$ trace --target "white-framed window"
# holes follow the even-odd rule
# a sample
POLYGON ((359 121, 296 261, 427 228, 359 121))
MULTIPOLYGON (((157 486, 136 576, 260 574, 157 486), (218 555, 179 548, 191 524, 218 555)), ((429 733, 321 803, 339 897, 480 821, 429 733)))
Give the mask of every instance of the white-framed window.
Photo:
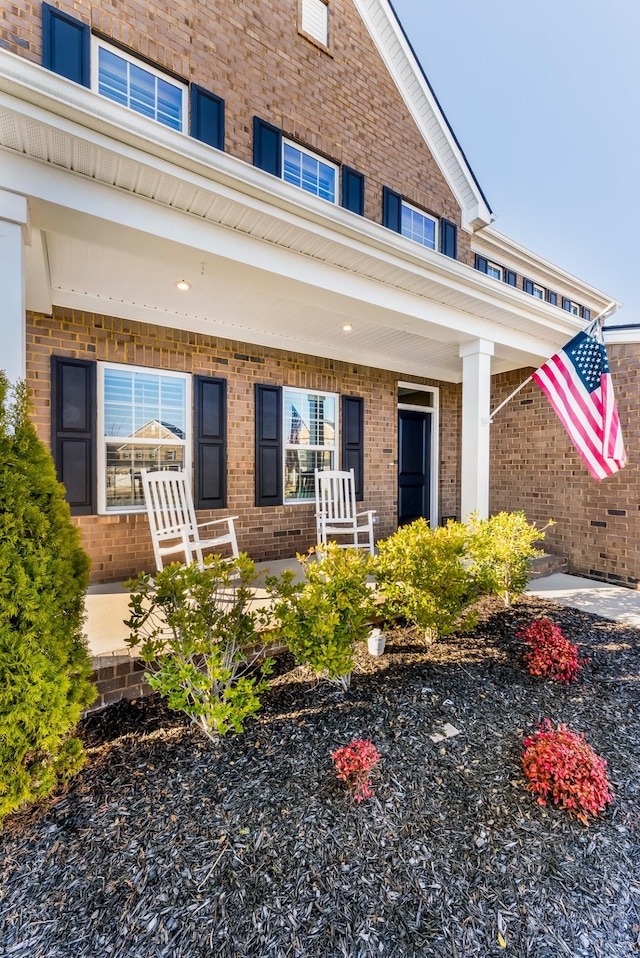
POLYGON ((496 264, 491 262, 487 262, 487 275, 498 280, 502 281, 504 273, 502 267, 496 264))
POLYGON ((300 30, 324 46, 328 46, 328 4, 327 0, 300 0, 301 5, 300 12, 300 30))
POLYGON ((435 218, 403 201, 402 200, 401 223, 401 234, 406 237, 430 249, 437 250, 437 237, 438 223, 435 218))
POLYGON ((91 61, 91 86, 95 92, 140 114, 150 118, 174 130, 185 131, 187 122, 187 86, 123 51, 94 36, 92 40, 93 47, 91 61))
POLYGON ((155 469, 162 468, 184 469, 191 463, 191 377, 187 374, 109 363, 98 363, 98 508, 100 513, 143 511, 144 507, 141 468, 155 469))
POLYGON ((283 389, 284 482, 284 503, 304 502, 315 498, 315 483, 314 478, 316 469, 328 470, 336 468, 337 458, 338 426, 337 420, 338 394, 287 387, 283 389))
POLYGON ((534 283, 533 285, 532 294, 534 297, 539 299, 543 301, 546 299, 546 292, 544 287, 534 283))
POLYGON ((581 311, 578 303, 571 301, 569 307, 569 311, 572 315, 579 316, 581 311))
POLYGON ((338 171, 337 166, 303 147, 283 138, 282 176, 284 180, 310 193, 335 204, 337 193, 338 171))

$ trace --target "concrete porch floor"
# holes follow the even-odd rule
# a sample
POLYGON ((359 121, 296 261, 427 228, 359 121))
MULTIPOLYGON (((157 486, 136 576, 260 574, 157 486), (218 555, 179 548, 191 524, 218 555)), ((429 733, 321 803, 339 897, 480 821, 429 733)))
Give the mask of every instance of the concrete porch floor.
MULTIPOLYGON (((85 600, 86 619, 85 624, 85 631, 88 640, 89 652, 96 666, 104 666, 113 658, 129 657, 131 653, 125 642, 129 632, 124 623, 129 616, 128 604, 129 600, 129 592, 119 583, 89 586, 85 600)), ((296 578, 301 578, 301 567, 297 559, 292 558, 256 563, 256 569, 261 574, 256 584, 256 602, 260 604, 267 598, 263 583, 266 572, 276 575, 289 568, 296 574, 296 578)))
MULTIPOLYGON (((529 592, 540 597, 640 629, 640 592, 611 584, 562 573, 555 573, 531 581, 528 587, 529 592)), ((85 602, 86 614, 86 634, 88 638, 89 650, 96 666, 104 666, 115 658, 129 657, 131 653, 126 644, 127 629, 123 622, 129 615, 128 609, 129 593, 119 584, 89 586, 85 602)), ((255 564, 262 577, 267 571, 277 575, 288 568, 298 575, 302 570, 296 558, 291 558, 255 564)), ((260 602, 266 598, 266 593, 259 578, 256 591, 256 601, 260 602)))

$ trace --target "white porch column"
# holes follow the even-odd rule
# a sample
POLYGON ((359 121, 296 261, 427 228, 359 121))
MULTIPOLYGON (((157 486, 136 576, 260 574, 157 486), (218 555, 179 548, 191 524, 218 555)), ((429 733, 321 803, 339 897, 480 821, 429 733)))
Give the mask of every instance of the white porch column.
POLYGON ((494 343, 479 339, 461 347, 459 354, 463 362, 462 405, 461 506, 461 518, 464 523, 470 512, 477 511, 481 517, 488 517, 489 499, 489 471, 490 427, 488 423, 490 412, 490 390, 491 358, 494 352, 494 343))
POLYGON ((17 380, 25 378, 26 372, 25 258, 24 246, 28 236, 28 214, 26 197, 0 189, 0 369, 4 369, 11 383, 15 384, 17 380))

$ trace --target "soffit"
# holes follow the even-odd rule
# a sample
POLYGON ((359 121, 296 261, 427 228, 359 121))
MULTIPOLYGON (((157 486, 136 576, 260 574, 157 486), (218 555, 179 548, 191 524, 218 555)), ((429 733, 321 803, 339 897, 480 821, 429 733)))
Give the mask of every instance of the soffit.
POLYGON ((136 290, 126 288, 128 241, 138 242, 145 249, 173 233, 167 222, 154 236, 153 217, 159 211, 183 215, 191 233, 179 248, 195 262, 206 249, 195 236, 204 225, 215 228, 219 247, 243 237, 260 251, 259 269, 243 279, 269 296, 254 302, 256 335, 247 341, 295 347, 305 342, 299 322, 299 304, 309 301, 309 309, 319 311, 306 351, 319 355, 352 358, 358 350, 382 367, 415 372, 415 357, 427 351, 447 379, 460 380, 459 345, 479 336, 496 341, 496 368, 514 368, 521 358, 547 356, 576 330, 572 318, 509 287, 502 288, 469 267, 422 248, 376 224, 313 198, 245 163, 142 118, 28 62, 0 50, 0 145, 6 150, 2 186, 29 195, 35 226, 46 235, 50 258, 53 301, 86 309, 102 302, 104 311, 136 318, 141 309, 150 323, 174 321, 185 328, 201 328, 200 308, 157 301, 163 258, 154 254, 155 278, 146 290, 140 281, 136 290), (88 190, 107 197, 92 213, 102 218, 99 227, 85 216, 84 224, 65 225, 65 217, 88 190), (356 313, 370 324, 350 344, 316 332, 356 313), (110 241, 106 239, 115 207, 133 197, 143 214, 124 232, 122 222, 110 241), (329 268, 302 291, 294 273, 284 283, 282 254, 292 254, 302 273, 310 266, 329 268), (110 262, 99 274, 78 268, 83 258, 93 264, 110 262), (356 279, 365 295, 353 294, 356 279))

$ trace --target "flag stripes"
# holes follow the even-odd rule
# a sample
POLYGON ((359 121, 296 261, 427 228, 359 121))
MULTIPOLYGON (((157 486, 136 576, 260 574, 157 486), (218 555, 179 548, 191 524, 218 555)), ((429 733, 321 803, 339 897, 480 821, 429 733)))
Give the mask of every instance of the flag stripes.
POLYGON ((605 347, 594 333, 596 323, 579 334, 531 376, 544 392, 592 476, 599 481, 616 472, 626 464, 626 457, 605 347))

